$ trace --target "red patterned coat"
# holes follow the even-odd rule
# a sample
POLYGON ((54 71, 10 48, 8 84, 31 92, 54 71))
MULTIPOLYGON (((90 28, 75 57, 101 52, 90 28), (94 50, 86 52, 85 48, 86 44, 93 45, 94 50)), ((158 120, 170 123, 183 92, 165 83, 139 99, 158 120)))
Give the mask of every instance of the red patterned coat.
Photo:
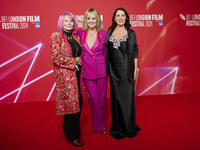
MULTIPOLYGON (((51 46, 51 53, 53 64, 54 72, 56 83, 56 115, 72 114, 76 113, 80 111, 79 104, 79 97, 77 79, 75 69, 76 62, 72 55, 72 51, 70 46, 66 38, 63 33, 59 32, 57 32, 52 34, 50 48, 51 46)), ((77 35, 73 35, 76 40, 78 40, 78 36, 77 35)))

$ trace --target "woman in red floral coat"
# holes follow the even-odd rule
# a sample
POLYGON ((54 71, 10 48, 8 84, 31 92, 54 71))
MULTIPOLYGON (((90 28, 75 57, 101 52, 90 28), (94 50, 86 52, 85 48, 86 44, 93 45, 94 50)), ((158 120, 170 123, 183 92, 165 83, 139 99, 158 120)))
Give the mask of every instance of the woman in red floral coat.
POLYGON ((77 25, 75 20, 73 14, 66 12, 68 13, 61 14, 58 21, 58 28, 59 32, 53 33, 51 37, 51 53, 53 64, 54 72, 56 83, 56 115, 64 115, 64 120, 63 129, 66 137, 73 145, 77 146, 81 146, 84 144, 80 140, 80 109, 82 101, 81 88, 81 77, 80 79, 82 64, 80 56, 81 56, 82 49, 80 45, 78 36, 76 34, 77 25))

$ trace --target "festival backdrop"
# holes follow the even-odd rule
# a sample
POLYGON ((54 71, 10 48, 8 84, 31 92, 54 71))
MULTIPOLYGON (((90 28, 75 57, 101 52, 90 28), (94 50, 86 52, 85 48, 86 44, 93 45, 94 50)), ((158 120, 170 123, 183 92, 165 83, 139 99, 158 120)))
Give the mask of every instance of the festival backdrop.
POLYGON ((99 12, 104 29, 107 30, 111 23, 113 13, 116 8, 121 7, 125 8, 129 13, 131 28, 136 32, 139 51, 138 77, 136 83, 136 96, 145 95, 176 94, 189 93, 200 93, 200 69, 199 46, 200 42, 199 38, 200 28, 200 0, 174 0, 172 1, 166 0, 87 0, 82 1, 76 0, 72 1, 60 0, 52 1, 42 0, 36 0, 32 1, 20 0, 10 1, 2 0, 0 7, 0 103, 9 103, 43 101, 50 101, 55 100, 55 81, 52 69, 52 63, 50 53, 50 37, 52 33, 57 31, 57 22, 59 15, 65 12, 73 12, 80 29, 83 25, 83 16, 86 10, 90 8, 95 8, 99 12))

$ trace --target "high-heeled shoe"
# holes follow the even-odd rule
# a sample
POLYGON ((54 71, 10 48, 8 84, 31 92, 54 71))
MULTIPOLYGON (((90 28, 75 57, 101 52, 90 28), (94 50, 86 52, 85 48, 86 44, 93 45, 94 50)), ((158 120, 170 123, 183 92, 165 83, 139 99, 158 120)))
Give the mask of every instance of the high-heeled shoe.
POLYGON ((97 131, 92 130, 93 133, 99 133, 106 134, 107 133, 105 128, 104 127, 102 131, 95 132, 97 131))
POLYGON ((76 140, 71 141, 72 145, 77 146, 83 146, 85 144, 78 139, 76 140))
POLYGON ((107 133, 105 128, 102 128, 104 129, 100 132, 103 134, 106 134, 107 133))

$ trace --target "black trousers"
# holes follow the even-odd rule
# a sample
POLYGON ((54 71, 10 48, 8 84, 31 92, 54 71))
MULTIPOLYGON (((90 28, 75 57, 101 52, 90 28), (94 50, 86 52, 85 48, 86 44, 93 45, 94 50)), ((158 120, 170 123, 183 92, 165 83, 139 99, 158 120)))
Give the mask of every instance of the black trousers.
MULTIPOLYGON (((80 118, 81 112, 79 112, 75 114, 68 114, 64 115, 64 119, 63 130, 65 134, 66 139, 70 141, 72 141, 80 138, 80 118)), ((78 73, 78 71, 76 72, 77 78, 78 87, 79 93, 79 106, 81 110, 82 101, 82 98, 80 90, 80 71, 78 73)), ((80 69, 81 71, 81 68, 79 68, 80 69)))
POLYGON ((79 112, 75 114, 68 114, 64 115, 64 121, 63 128, 65 135, 66 139, 70 141, 72 141, 80 138, 80 112, 79 112))

